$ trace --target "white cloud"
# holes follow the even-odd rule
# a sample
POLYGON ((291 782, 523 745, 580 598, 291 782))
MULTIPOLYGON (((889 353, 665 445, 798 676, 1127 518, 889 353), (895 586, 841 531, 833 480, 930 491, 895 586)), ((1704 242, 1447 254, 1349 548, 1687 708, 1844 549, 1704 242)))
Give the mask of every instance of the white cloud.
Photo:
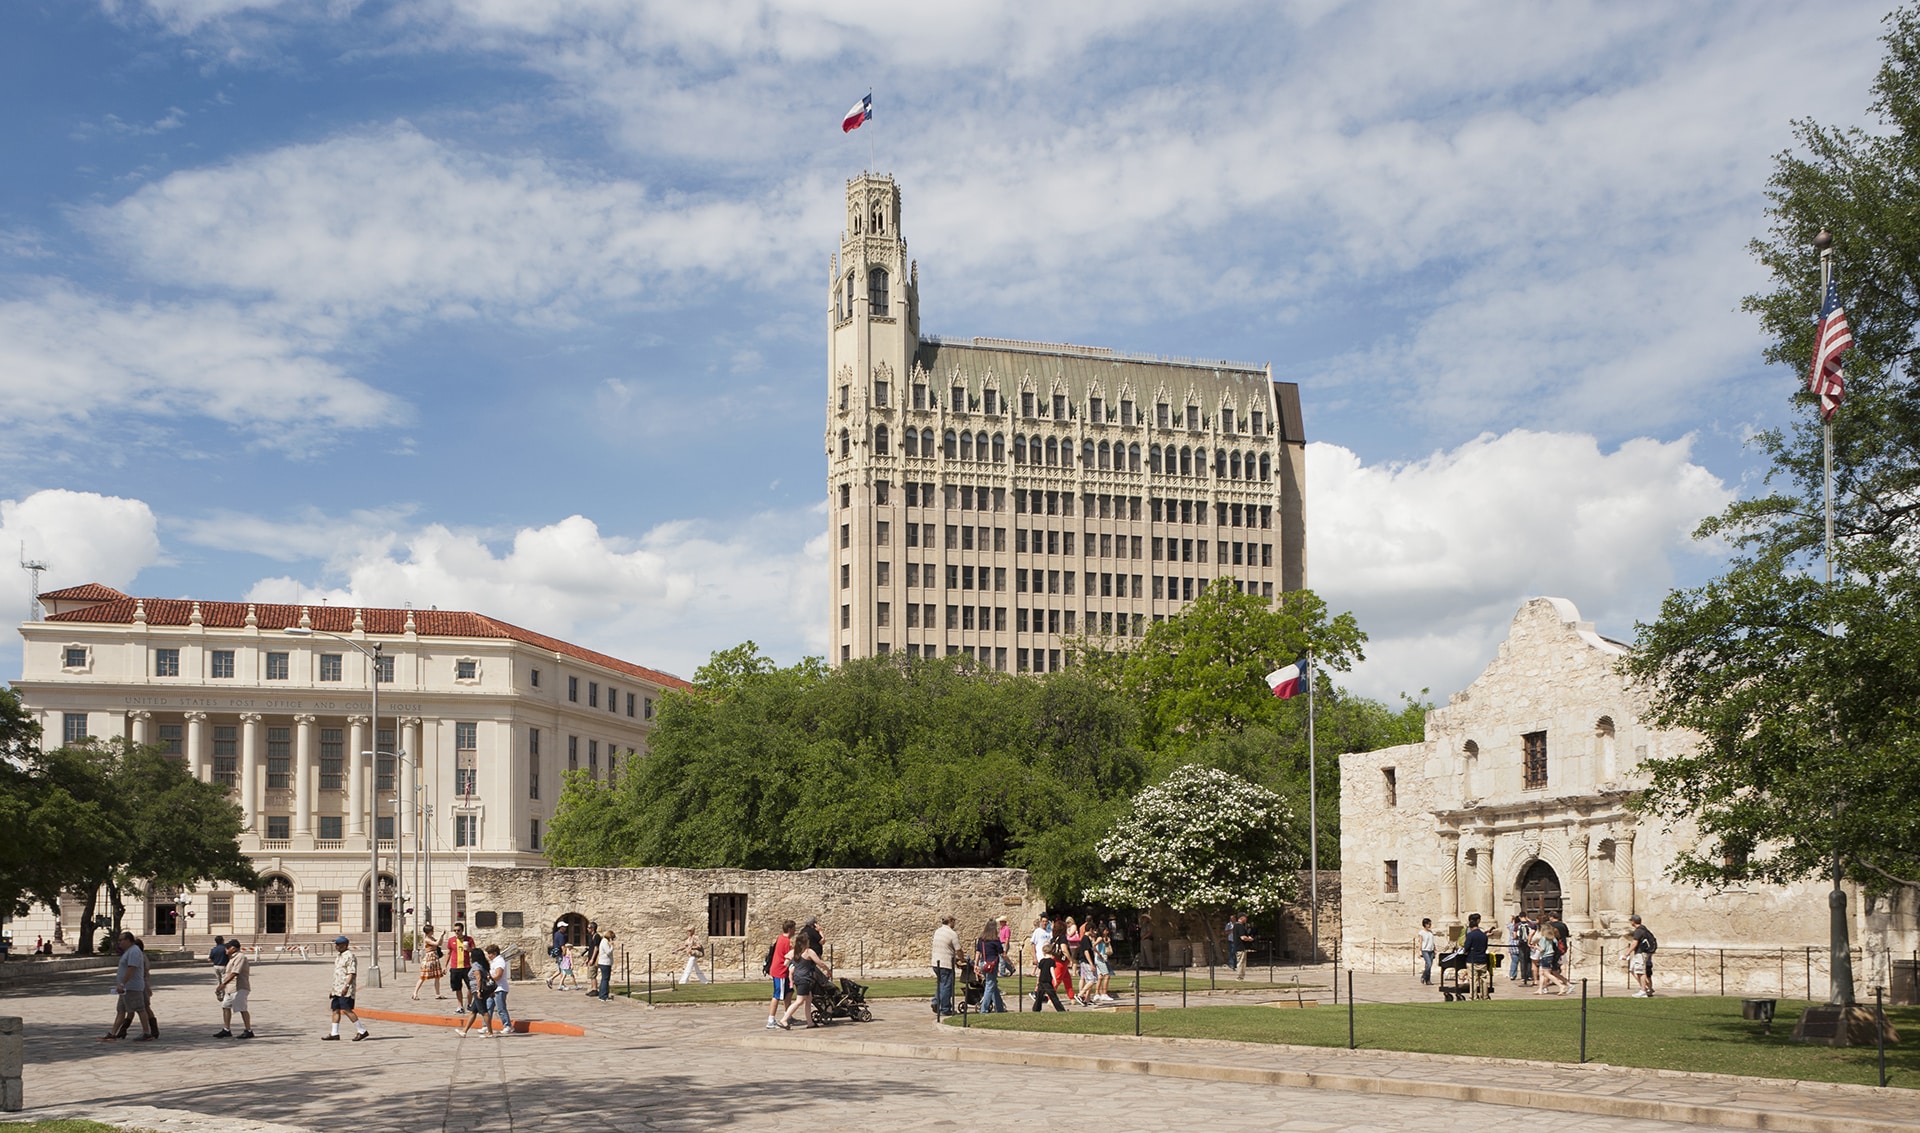
POLYGON ((227 514, 196 523, 183 537, 208 546, 237 548, 249 541, 329 550, 320 581, 281 576, 262 579, 245 596, 252 601, 298 601, 473 610, 650 666, 688 676, 711 652, 751 638, 784 663, 826 649, 826 542, 822 512, 817 508, 764 514, 725 528, 708 522, 670 522, 633 539, 603 534, 593 520, 577 515, 538 528, 526 528, 497 537, 435 524, 383 533, 363 515, 333 522, 317 515, 285 523, 227 514))
POLYGON ((313 431, 369 426, 406 417, 403 403, 346 375, 323 355, 333 344, 323 336, 302 333, 256 310, 219 302, 173 303, 120 302, 55 283, 25 296, 0 301, 0 395, 13 428, 66 428, 120 415, 134 418, 204 416, 251 430, 268 446, 301 449, 318 443, 313 431))
POLYGON ((817 241, 810 233, 828 230, 837 211, 819 184, 740 200, 653 193, 635 182, 566 173, 540 158, 498 159, 447 146, 403 123, 247 156, 221 165, 171 174, 118 202, 83 213, 85 224, 152 280, 246 296, 269 297, 300 315, 317 311, 359 319, 395 313, 460 318, 484 311, 532 321, 564 314, 583 301, 623 297, 670 298, 655 289, 664 277, 699 276, 770 281, 794 279, 801 256, 812 262, 817 241))
MULTIPOLYGON (((62 489, 45 489, 17 499, 0 499, 0 548, 9 572, 16 553, 48 565, 40 580, 43 591, 94 582, 125 589, 142 570, 159 562, 162 554, 155 516, 145 501, 62 489)), ((27 619, 27 587, 22 577, 17 585, 0 586, 0 622, 13 626, 27 619)))
POLYGON ((1513 613, 1526 598, 1548 595, 1570 598, 1604 633, 1627 634, 1634 620, 1652 617, 1672 584, 1679 556, 1710 553, 1688 537, 1699 521, 1730 503, 1734 495, 1717 477, 1691 461, 1691 441, 1631 440, 1606 453, 1590 435, 1517 431, 1487 436, 1417 461, 1365 466, 1353 452, 1331 444, 1308 446, 1308 581, 1337 609, 1351 609, 1370 636, 1366 660, 1353 674, 1353 687, 1375 697, 1430 688, 1438 699, 1465 686, 1487 664, 1513 613))

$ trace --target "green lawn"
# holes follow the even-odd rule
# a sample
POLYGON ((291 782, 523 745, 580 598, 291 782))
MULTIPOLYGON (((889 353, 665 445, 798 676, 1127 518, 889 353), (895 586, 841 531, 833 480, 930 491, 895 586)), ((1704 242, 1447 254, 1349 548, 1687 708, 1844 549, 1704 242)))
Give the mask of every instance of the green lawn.
MULTIPOLYGON (((1650 1001, 1627 998, 1589 1001, 1587 1056, 1590 1061, 1626 1066, 1876 1085, 1876 1053, 1873 1047, 1845 1049, 1791 1042, 1787 1037, 1806 1004, 1780 1001, 1771 1037, 1760 1034, 1760 1024, 1742 1021, 1739 998, 1659 998, 1650 1001)), ((1573 1062, 1579 1058, 1579 1003, 1571 1000, 1538 1001, 1531 997, 1479 1003, 1360 1004, 1354 1011, 1355 1036, 1360 1048, 1573 1062)), ((1348 1008, 1324 1005, 1306 1010, 1257 1006, 1200 1007, 1142 1012, 1140 1023, 1143 1035, 1342 1047, 1348 1042, 1348 1008)), ((972 1027, 1071 1033, 1132 1035, 1134 1013, 1071 1012, 974 1017, 972 1027)), ((1888 1017, 1909 1042, 1887 1048, 1889 1086, 1920 1087, 1920 1008, 1889 1008, 1888 1017)))
MULTIPOLYGON (((770 980, 749 982, 724 982, 676 989, 663 980, 653 986, 654 1003, 730 1003, 770 1000, 770 980)), ((935 984, 931 977, 879 978, 861 982, 868 986, 868 999, 931 999, 935 984)), ((1258 979, 1249 979, 1243 983, 1220 979, 1216 985, 1221 989, 1290 991, 1296 986, 1290 982, 1271 983, 1258 979)), ((1149 975, 1142 979, 1142 991, 1177 993, 1181 988, 1180 975, 1149 975)), ((1000 980, 1001 991, 1011 1005, 1022 983, 1013 977, 1000 980)), ((1196 996, 1208 990, 1205 974, 1188 976, 1189 993, 1196 996)), ((636 998, 647 998, 646 985, 638 984, 630 992, 636 998)), ((1116 978, 1111 984, 1115 996, 1122 995, 1121 982, 1116 978)), ((1031 994, 1033 985, 1030 977, 1025 983, 1026 994, 1031 994)), ((1129 983, 1125 994, 1132 994, 1129 983)))

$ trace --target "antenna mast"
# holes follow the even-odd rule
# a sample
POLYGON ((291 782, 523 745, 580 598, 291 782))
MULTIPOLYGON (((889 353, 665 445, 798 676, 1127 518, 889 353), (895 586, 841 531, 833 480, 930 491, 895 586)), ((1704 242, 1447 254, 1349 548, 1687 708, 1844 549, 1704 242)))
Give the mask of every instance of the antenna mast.
POLYGON ((40 573, 50 568, 44 561, 26 559, 24 540, 20 548, 20 567, 30 573, 30 600, 27 613, 29 621, 45 620, 39 599, 39 581, 40 573))

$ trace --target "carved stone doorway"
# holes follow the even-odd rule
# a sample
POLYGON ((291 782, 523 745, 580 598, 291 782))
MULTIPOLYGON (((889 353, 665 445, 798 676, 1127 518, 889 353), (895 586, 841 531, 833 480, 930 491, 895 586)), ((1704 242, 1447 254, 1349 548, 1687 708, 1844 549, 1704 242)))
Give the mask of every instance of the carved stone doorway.
POLYGON ((1560 914, 1562 910, 1562 894, 1560 882, 1555 871, 1544 861, 1535 860, 1528 868, 1522 877, 1520 885, 1522 911, 1529 917, 1537 921, 1543 918, 1546 913, 1560 914))

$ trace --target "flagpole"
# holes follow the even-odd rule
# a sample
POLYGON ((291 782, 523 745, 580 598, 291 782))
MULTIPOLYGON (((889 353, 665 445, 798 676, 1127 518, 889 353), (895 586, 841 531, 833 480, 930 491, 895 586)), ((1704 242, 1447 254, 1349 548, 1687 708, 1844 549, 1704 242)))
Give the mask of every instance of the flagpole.
MULTIPOLYGON (((1830 917, 1830 1005, 1851 1009, 1855 1002, 1845 892, 1843 888, 1843 865, 1837 846, 1832 861, 1832 887, 1828 898, 1830 917)), ((1827 411, 1822 393, 1825 596, 1830 599, 1833 579, 1833 557, 1834 541, 1832 456, 1833 444, 1832 414, 1827 411)), ((1813 241, 1820 254, 1821 279, 1820 294, 1823 314, 1834 270, 1831 234, 1823 228, 1813 241)), ((1837 826, 1840 816, 1840 803, 1835 799, 1834 816, 1837 826)), ((1829 604, 1829 639, 1834 634, 1829 604)), ((1836 733, 1834 739, 1837 747, 1840 739, 1836 733)), ((1822 325, 1819 333, 1824 334, 1826 328, 1822 325)))
POLYGON ((1315 699, 1312 655, 1309 649, 1304 675, 1308 685, 1309 795, 1310 838, 1310 954, 1314 964, 1320 962, 1317 848, 1317 765, 1315 749, 1315 699))

